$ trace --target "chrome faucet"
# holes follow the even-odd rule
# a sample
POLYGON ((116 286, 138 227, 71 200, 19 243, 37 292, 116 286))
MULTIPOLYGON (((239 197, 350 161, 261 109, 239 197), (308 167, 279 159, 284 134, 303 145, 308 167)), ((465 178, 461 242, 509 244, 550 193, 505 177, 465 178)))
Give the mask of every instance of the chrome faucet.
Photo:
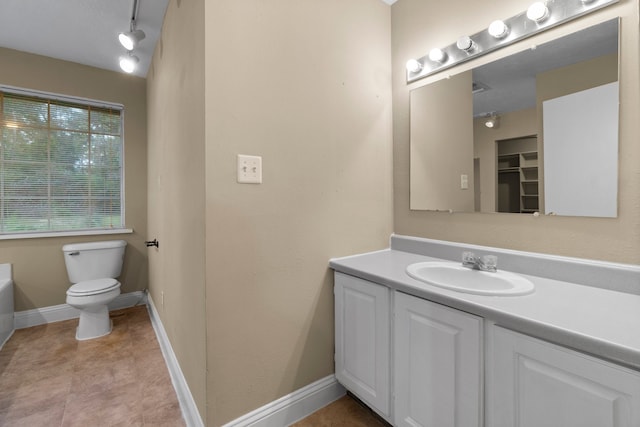
POLYGON ((463 252, 462 257, 462 265, 469 268, 489 272, 497 272, 497 256, 493 255, 485 255, 481 257, 477 256, 472 252, 463 252))

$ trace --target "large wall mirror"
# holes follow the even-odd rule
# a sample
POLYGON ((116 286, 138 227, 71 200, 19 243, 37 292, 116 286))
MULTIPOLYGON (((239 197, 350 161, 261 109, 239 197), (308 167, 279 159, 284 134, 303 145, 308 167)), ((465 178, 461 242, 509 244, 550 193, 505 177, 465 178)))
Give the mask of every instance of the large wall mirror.
POLYGON ((410 208, 416 210, 437 210, 467 212, 497 212, 600 217, 617 217, 618 155, 618 39, 619 19, 614 19, 440 81, 416 89, 411 92, 410 123, 410 208))

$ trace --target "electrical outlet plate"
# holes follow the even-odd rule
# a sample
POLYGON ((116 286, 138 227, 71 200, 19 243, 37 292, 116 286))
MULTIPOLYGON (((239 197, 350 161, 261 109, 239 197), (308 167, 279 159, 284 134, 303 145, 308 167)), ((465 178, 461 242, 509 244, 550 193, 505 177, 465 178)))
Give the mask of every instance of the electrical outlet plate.
POLYGON ((262 159, 260 156, 238 155, 237 158, 237 183, 245 183, 262 184, 262 159))

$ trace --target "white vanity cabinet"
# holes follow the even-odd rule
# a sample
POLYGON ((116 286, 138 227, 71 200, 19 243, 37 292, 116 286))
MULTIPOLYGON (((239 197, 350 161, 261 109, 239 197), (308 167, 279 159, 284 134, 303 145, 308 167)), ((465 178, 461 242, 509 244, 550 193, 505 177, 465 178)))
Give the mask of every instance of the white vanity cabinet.
POLYGON ((491 341, 487 375, 487 427, 640 427, 640 373, 572 350, 499 327, 493 326, 491 330, 491 341))
POLYGON ((396 426, 421 427, 482 427, 482 405, 482 318, 395 291, 394 298, 394 388, 395 392, 394 417, 396 426))
POLYGON ((390 354, 391 350, 390 331, 390 290, 386 287, 340 273, 335 273, 335 368, 338 381, 387 420, 390 416, 390 354))

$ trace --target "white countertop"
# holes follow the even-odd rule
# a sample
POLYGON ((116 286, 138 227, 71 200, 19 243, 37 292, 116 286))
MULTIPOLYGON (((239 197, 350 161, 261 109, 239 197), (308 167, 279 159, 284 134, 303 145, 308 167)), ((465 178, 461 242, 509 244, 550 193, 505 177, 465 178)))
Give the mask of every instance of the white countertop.
POLYGON ((517 273, 533 282, 537 288, 534 293, 522 296, 485 296, 462 293, 430 285, 412 278, 404 271, 409 264, 426 261, 442 261, 443 259, 391 249, 335 259, 329 263, 334 270, 387 286, 393 289, 477 315, 502 326, 640 370, 640 295, 573 283, 525 274, 517 273))

